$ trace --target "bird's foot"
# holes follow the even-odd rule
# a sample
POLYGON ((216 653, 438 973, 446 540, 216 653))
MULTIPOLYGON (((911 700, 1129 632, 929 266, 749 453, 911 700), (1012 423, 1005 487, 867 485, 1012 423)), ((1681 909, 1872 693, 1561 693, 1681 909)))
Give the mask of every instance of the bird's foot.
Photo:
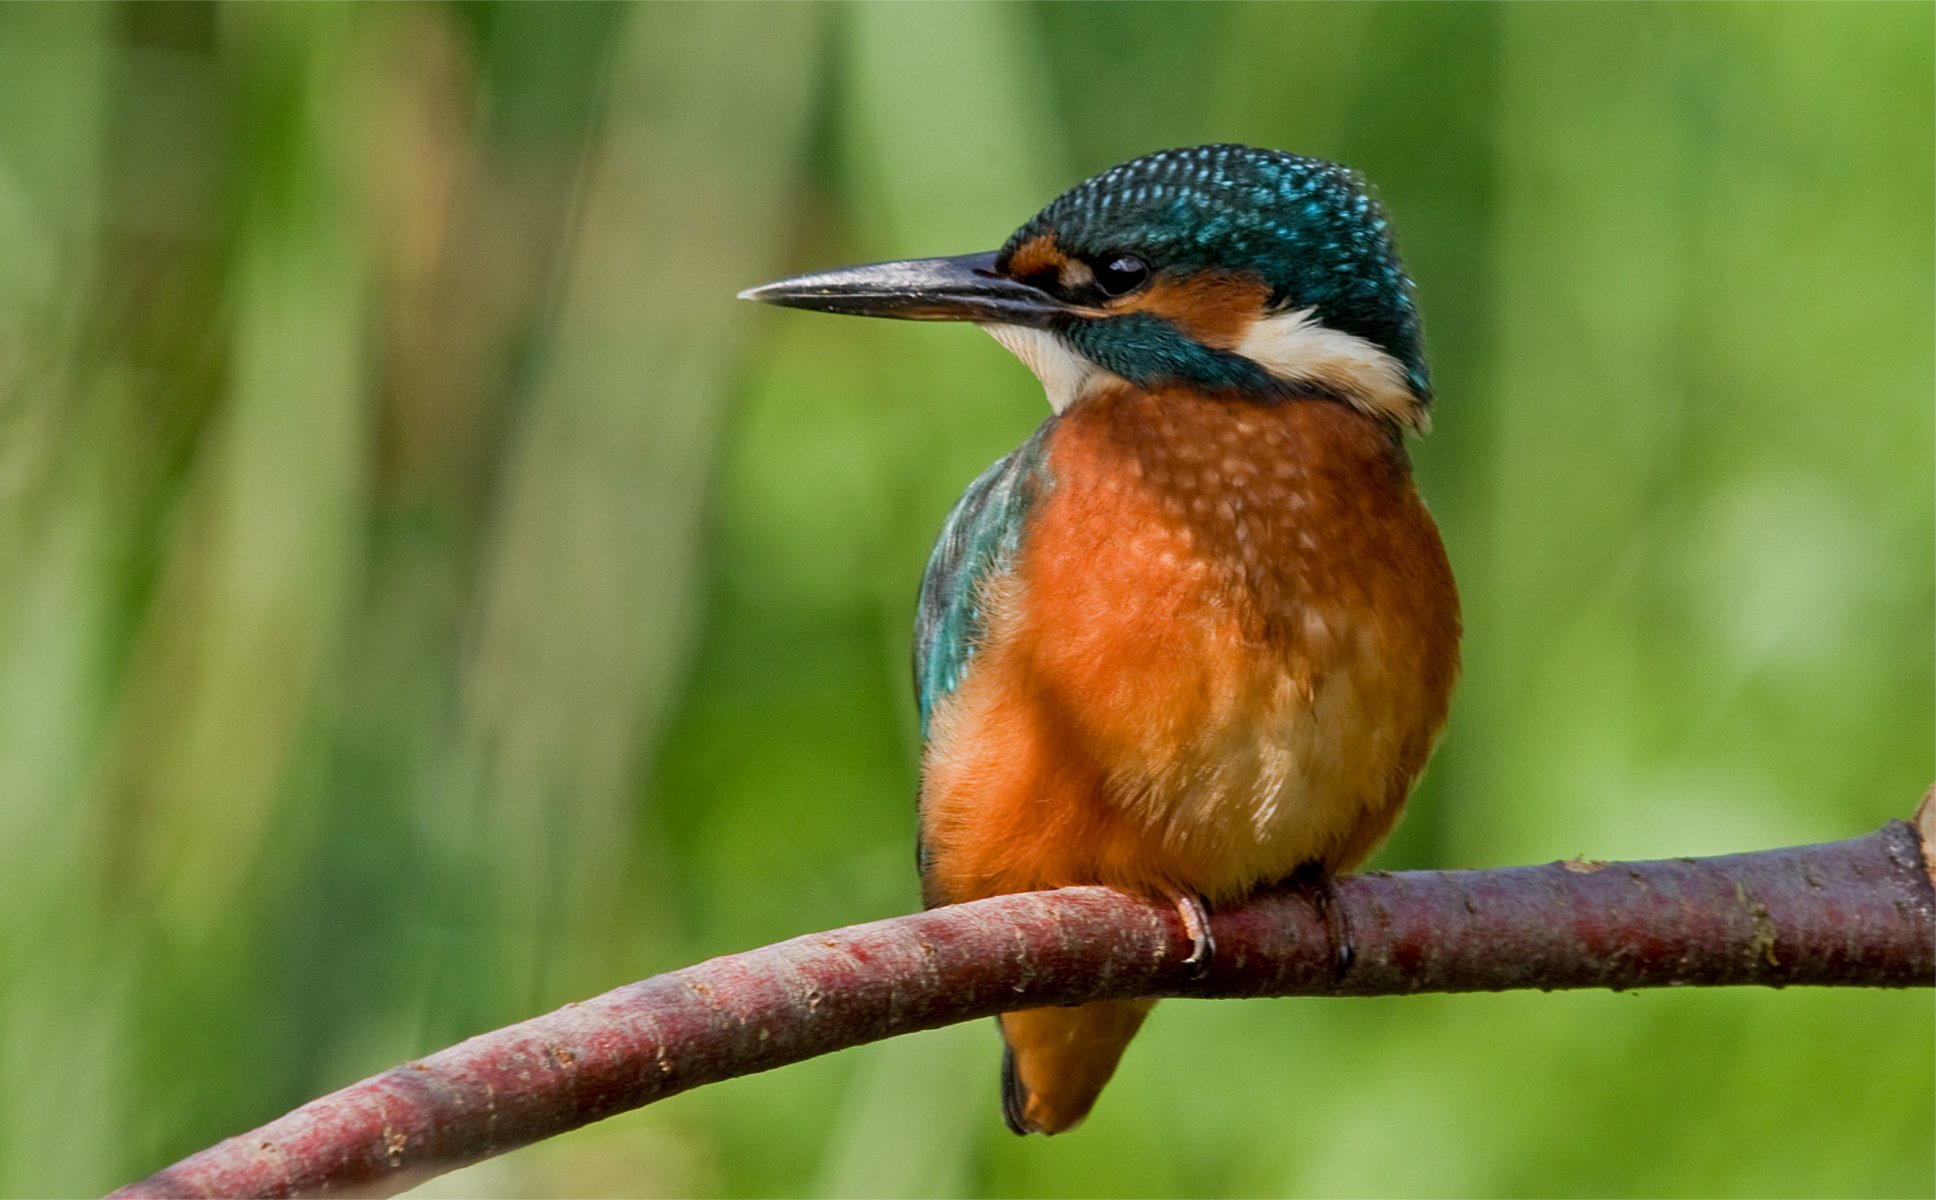
POLYGON ((1208 969, 1215 953, 1215 944, 1211 929, 1209 911, 1200 896, 1180 891, 1170 891, 1166 894, 1177 912, 1185 932, 1191 939, 1192 950, 1182 963, 1191 969, 1193 977, 1201 977, 1208 969))
POLYGON ((1307 864, 1292 875, 1290 882, 1304 897, 1324 924, 1332 958, 1334 982, 1341 982, 1354 963, 1356 955, 1348 916, 1336 896, 1332 875, 1315 864, 1307 864))

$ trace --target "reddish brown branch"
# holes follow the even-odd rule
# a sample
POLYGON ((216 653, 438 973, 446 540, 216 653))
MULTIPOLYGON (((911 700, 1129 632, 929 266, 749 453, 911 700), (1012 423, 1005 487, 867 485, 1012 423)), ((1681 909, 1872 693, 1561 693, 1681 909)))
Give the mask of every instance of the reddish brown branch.
POLYGON ((636 983, 406 1064, 322 1098, 116 1193, 125 1197, 395 1193, 426 1178, 706 1083, 775 1067, 866 1042, 1024 1007, 1143 995, 1224 997, 1727 985, 1929 986, 1936 982, 1936 893, 1917 831, 1898 821, 1850 841, 1715 858, 1635 863, 1572 862, 1496 870, 1379 874, 1336 881, 1334 900, 1357 956, 1339 979, 1324 922, 1301 891, 1269 892, 1215 916, 1216 959, 1209 973, 1194 980, 1180 964, 1189 943, 1169 909, 1096 887, 1010 896, 795 939, 636 983))

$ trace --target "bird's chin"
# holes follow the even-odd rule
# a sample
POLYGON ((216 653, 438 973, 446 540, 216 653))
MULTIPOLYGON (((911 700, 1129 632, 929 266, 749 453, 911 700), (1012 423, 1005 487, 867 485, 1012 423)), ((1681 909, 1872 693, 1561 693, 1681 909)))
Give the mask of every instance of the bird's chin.
POLYGON ((1041 383, 1053 412, 1061 413, 1082 396, 1102 386, 1125 381, 1081 354, 1050 329, 982 321, 981 327, 1025 364, 1041 383))

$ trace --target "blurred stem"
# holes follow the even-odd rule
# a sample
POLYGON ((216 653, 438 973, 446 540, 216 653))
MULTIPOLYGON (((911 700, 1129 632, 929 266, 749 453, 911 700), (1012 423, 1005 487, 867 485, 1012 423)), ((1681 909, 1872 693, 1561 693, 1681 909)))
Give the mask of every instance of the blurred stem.
POLYGON ((1215 916, 1216 960, 1200 976, 1183 964, 1191 943, 1171 907, 1095 886, 1006 896, 804 937, 653 978, 453 1047, 342 1090, 115 1193, 119 1197, 315 1194, 349 1188, 385 1195, 462 1166, 698 1086, 901 1034, 1022 1008, 1144 996, 1356 996, 1505 990, 1739 985, 1898 987, 1936 985, 1936 884, 1925 846, 1936 830, 1936 804, 1926 797, 1913 826, 1895 821, 1865 838, 1715 858, 1616 863, 1574 860, 1534 867, 1370 875, 1334 881, 1329 920, 1301 887, 1272 889, 1215 916), (1355 955, 1340 971, 1332 931, 1347 928, 1355 955))

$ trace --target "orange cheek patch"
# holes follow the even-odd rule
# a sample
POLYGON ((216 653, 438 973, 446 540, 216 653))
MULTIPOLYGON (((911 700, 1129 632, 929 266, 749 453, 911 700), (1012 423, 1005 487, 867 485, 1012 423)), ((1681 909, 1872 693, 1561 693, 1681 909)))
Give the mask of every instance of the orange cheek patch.
POLYGON ((1012 278, 1027 279, 1045 273, 1058 274, 1068 259, 1056 244, 1053 234, 1039 234, 1020 245, 1010 257, 1008 272, 1012 278))
POLYGON ((1234 349, 1263 310, 1270 291, 1268 285, 1254 275, 1231 273, 1200 273, 1179 277, 1157 279, 1115 311, 1144 311, 1165 318, 1194 340, 1217 349, 1234 349))

